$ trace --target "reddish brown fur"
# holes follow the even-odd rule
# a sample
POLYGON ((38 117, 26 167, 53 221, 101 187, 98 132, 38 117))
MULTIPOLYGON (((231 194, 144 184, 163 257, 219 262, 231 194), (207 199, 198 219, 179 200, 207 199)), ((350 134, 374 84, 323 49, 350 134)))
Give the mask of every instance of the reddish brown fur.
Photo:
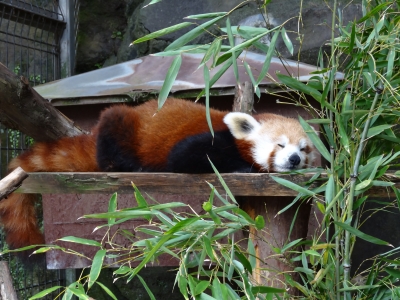
MULTIPOLYGON (((158 113, 157 110, 157 101, 150 101, 133 109, 123 105, 114 107, 103 112, 101 116, 104 125, 109 118, 119 128, 112 131, 117 133, 115 137, 121 143, 124 150, 136 154, 138 158, 153 166, 162 166, 166 164, 168 154, 173 146, 184 137, 209 131, 203 106, 185 100, 169 99, 158 113), (165 133, 169 135, 169 139, 155 138, 165 133), (119 122, 114 122, 116 117, 119 122)), ((96 161, 96 138, 99 128, 95 127, 91 135, 83 135, 75 137, 66 137, 52 143, 37 143, 32 148, 11 161, 9 165, 9 172, 20 166, 27 172, 92 172, 99 171, 96 161)), ((35 196, 30 194, 19 194, 15 193, 0 202, 0 220, 7 235, 7 242, 12 249, 34 244, 41 244, 45 241, 37 226, 37 221, 34 206, 35 196)), ((229 130, 222 118, 228 113, 211 109, 211 117, 214 131, 229 130)), ((240 152, 247 161, 252 162, 250 147, 250 142, 238 141, 237 145, 240 152)), ((259 169, 258 164, 254 169, 259 169)))
MULTIPOLYGON (((85 172, 98 171, 95 159, 95 137, 92 135, 82 135, 72 138, 64 138, 52 143, 38 143, 31 149, 25 152, 10 162, 9 167, 10 172, 20 165, 26 172, 68 172, 81 171, 85 172), (60 155, 60 153, 66 153, 66 155, 60 155), (81 147, 83 143, 86 147, 81 147)), ((37 198, 35 194, 23 194, 13 193, 6 198, 0 201, 0 219, 6 234, 6 240, 9 246, 13 249, 36 244, 44 244, 44 237, 38 228, 36 214, 34 205, 37 198)))
MULTIPOLYGON (((161 110, 157 112, 157 101, 150 101, 133 109, 125 106, 119 106, 118 115, 124 115, 121 121, 119 128, 113 128, 113 133, 119 141, 124 141, 121 144, 122 148, 129 149, 132 153, 136 153, 138 157, 146 157, 146 165, 157 166, 164 166, 167 159, 168 154, 173 146, 184 137, 210 131, 204 111, 204 106, 185 100, 173 99, 169 99, 164 105, 161 110), (163 135, 167 132, 168 138, 157 138, 157 136, 163 135)), ((214 130, 216 131, 228 129, 222 118, 228 113, 211 109, 211 118, 214 130)), ((104 111, 101 118, 104 120, 115 117, 116 111, 104 111)))

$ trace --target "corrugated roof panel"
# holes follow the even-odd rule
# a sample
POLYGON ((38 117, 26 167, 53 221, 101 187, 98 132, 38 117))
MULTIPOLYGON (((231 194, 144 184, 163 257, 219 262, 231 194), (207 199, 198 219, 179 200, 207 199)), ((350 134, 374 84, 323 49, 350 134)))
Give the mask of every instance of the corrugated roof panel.
MULTIPOLYGON (((150 55, 108 67, 37 86, 35 88, 43 97, 50 100, 59 99, 68 100, 99 97, 126 96, 134 92, 151 92, 160 90, 167 72, 174 57, 163 57, 150 55)), ((203 70, 199 66, 204 54, 182 54, 182 64, 176 80, 173 85, 171 92, 204 89, 203 70)), ((289 60, 281 60, 273 57, 269 71, 269 76, 264 78, 260 85, 275 85, 276 73, 289 74, 297 77, 302 81, 307 81, 310 77, 310 73, 317 70, 317 67, 289 60)), ((238 58, 240 82, 251 81, 243 65, 244 60, 250 65, 254 77, 257 78, 264 62, 266 56, 255 53, 247 52, 238 58)), ((232 68, 229 68, 225 74, 217 81, 213 88, 234 88, 236 83, 232 68)), ((210 71, 210 77, 219 70, 220 66, 210 71)))

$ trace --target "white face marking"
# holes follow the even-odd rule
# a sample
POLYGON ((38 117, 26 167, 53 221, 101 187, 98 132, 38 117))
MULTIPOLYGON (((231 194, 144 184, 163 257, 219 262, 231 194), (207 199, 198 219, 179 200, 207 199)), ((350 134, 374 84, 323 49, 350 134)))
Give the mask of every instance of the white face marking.
POLYGON ((263 121, 259 122, 251 116, 243 113, 229 113, 224 117, 224 121, 235 138, 250 141, 253 146, 251 152, 255 163, 261 166, 261 171, 278 172, 286 172, 309 167, 314 159, 314 150, 311 142, 301 128, 301 126, 296 120, 276 116, 268 123, 263 121), (308 151, 313 148, 313 151, 308 151))
POLYGON ((271 139, 269 135, 265 133, 260 133, 253 136, 254 145, 253 152, 254 158, 256 163, 263 167, 263 171, 278 172, 286 172, 309 167, 314 159, 314 153, 312 152, 308 154, 305 151, 307 146, 312 147, 311 142, 305 137, 296 142, 291 142, 286 135, 282 135, 275 139, 271 139))

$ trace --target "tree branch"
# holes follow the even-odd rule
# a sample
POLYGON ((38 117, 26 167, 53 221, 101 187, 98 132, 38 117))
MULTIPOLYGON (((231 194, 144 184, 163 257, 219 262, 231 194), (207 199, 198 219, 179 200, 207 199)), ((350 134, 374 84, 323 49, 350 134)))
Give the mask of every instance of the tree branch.
POLYGON ((20 187, 24 179, 25 179, 29 176, 28 175, 22 168, 18 167, 0 181, 0 200, 6 197, 14 191, 20 187))
POLYGON ((37 141, 49 141, 56 140, 65 136, 74 136, 84 133, 81 129, 74 126, 73 122, 70 120, 39 95, 29 84, 29 82, 26 78, 17 76, 4 65, 0 63, 0 119, 0 123, 11 129, 19 130, 37 141))

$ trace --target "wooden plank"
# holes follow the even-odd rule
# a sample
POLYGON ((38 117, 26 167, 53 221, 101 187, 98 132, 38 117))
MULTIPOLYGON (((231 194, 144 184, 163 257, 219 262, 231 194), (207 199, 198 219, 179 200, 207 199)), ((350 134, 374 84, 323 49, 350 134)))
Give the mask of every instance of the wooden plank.
MULTIPOLYGON (((168 173, 82 173, 28 173, 29 177, 24 181, 22 185, 17 191, 21 193, 62 194, 81 193, 79 194, 102 193, 112 193, 117 191, 120 193, 132 193, 133 189, 131 183, 132 182, 143 192, 147 192, 169 194, 180 194, 203 195, 210 192, 210 188, 207 182, 215 186, 219 192, 223 193, 224 190, 215 174, 190 174, 168 173)), ((233 194, 243 196, 249 195, 256 196, 274 195, 275 196, 295 196, 297 193, 278 184, 271 178, 270 174, 264 173, 255 174, 233 173, 222 174, 223 178, 233 194)), ((274 176, 283 177, 296 183, 301 184, 311 178, 312 174, 303 175, 291 175, 273 174, 274 176)))
MULTIPOLYGON (((22 193, 59 194, 69 194, 74 193, 83 194, 112 193, 117 191, 120 193, 132 193, 133 189, 130 182, 132 182, 143 192, 153 193, 174 194, 180 194, 203 195, 210 192, 210 188, 207 182, 215 186, 220 193, 224 193, 224 190, 215 174, 190 174, 168 173, 72 173, 65 172, 61 173, 33 173, 33 171, 16 192, 22 193)), ((271 175, 289 180, 300 185, 302 185, 315 174, 309 173, 304 175, 257 173, 229 173, 221 175, 233 194, 239 196, 296 196, 298 193, 275 182, 271 177, 271 175)), ((375 187, 370 190, 370 195, 382 197, 387 197, 393 194, 391 188, 375 187)), ((397 187, 400 188, 400 180, 394 177, 390 179, 395 182, 397 187)))

